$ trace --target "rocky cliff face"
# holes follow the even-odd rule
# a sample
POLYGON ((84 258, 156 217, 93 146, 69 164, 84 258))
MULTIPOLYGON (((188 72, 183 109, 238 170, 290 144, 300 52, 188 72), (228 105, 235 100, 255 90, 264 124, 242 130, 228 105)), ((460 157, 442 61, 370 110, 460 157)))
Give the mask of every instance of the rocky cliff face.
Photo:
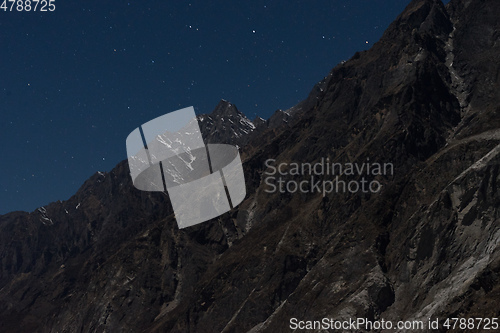
POLYGON ((205 142, 210 143, 226 143, 235 144, 241 147, 248 143, 251 138, 254 137, 256 127, 243 113, 239 111, 235 105, 225 100, 221 100, 211 114, 206 114, 198 116, 198 120, 205 142))
MULTIPOLYGON (((12 213, 0 217, 0 325, 5 332, 111 331, 148 332, 287 332, 290 319, 356 318, 395 320, 458 317, 500 317, 500 198, 497 189, 500 178, 499 35, 498 0, 452 0, 446 7, 438 0, 413 0, 370 51, 355 54, 351 60, 339 65, 316 87, 307 99, 292 110, 292 121, 276 128, 263 121, 246 137, 242 127, 232 128, 240 115, 230 103, 222 101, 211 115, 201 120, 205 141, 235 140, 242 150, 248 197, 238 208, 212 221, 182 230, 177 229, 168 198, 164 194, 140 192, 132 188, 126 162, 120 163, 111 173, 93 175, 70 200, 49 205, 31 213, 12 213), (266 159, 279 162, 316 163, 326 159, 332 163, 391 163, 394 172, 367 176, 383 185, 379 192, 284 193, 269 193, 266 159)), ((361 175, 342 174, 338 181, 360 181, 361 175)), ((296 182, 309 179, 310 175, 293 177, 296 182)))

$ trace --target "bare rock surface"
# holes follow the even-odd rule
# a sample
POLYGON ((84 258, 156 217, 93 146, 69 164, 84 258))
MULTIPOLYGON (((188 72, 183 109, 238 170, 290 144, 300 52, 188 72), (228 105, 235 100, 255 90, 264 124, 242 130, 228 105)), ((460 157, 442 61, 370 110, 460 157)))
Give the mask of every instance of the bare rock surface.
MULTIPOLYGON (((206 223, 178 230, 167 195, 134 190, 124 161, 111 172, 94 174, 69 201, 49 204, 31 213, 15 212, 0 216, 0 326, 2 332, 288 332, 290 317, 306 320, 365 318, 372 320, 426 320, 430 317, 500 317, 500 165, 499 24, 497 19, 500 3, 496 0, 453 0, 445 7, 439 0, 413 0, 370 50, 355 54, 349 61, 337 65, 313 90, 308 98, 292 109, 278 112, 270 119, 250 122, 231 102, 221 101, 212 114, 198 116, 205 141, 237 144, 242 150, 248 197, 236 209, 206 223), (391 174, 366 176, 383 184, 379 193, 269 193, 266 181, 269 158, 278 163, 316 163, 326 158, 331 163, 392 163, 391 174)), ((360 180, 360 176, 342 175, 339 180, 360 180)), ((306 175, 286 178, 301 181, 311 177, 306 175)))

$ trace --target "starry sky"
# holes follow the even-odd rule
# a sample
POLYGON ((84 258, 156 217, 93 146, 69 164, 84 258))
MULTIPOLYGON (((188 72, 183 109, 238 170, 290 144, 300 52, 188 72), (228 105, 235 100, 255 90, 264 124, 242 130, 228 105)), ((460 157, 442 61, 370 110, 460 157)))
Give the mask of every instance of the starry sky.
POLYGON ((0 11, 0 157, 0 214, 18 210, 30 211, 54 201, 67 199, 96 171, 109 171, 126 156, 125 140, 128 134, 139 125, 166 113, 192 105, 198 113, 210 113, 221 98, 231 101, 252 120, 257 115, 267 119, 277 108, 287 109, 307 96, 313 85, 322 79, 340 61, 349 59, 355 52, 370 48, 410 1, 406 0, 224 1, 170 1, 160 0, 140 1, 54 0, 55 10, 51 12, 0 11))

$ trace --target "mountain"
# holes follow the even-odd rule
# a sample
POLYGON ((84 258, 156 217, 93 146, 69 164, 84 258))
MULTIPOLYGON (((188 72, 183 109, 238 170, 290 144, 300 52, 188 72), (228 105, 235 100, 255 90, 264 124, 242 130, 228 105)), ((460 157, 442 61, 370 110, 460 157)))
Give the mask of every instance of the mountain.
MULTIPOLYGON (((237 208, 209 222, 178 230, 168 198, 164 193, 139 192, 132 186, 126 161, 108 173, 95 173, 69 201, 54 203, 30 213, 14 212, 0 217, 0 326, 4 332, 110 331, 143 332, 283 332, 290 330, 290 319, 306 320, 366 318, 370 320, 416 320, 427 324, 428 318, 439 318, 442 332, 445 318, 498 318, 500 314, 500 196, 497 189, 500 181, 499 23, 497 19, 500 3, 496 0, 452 0, 446 7, 439 0, 413 0, 370 50, 357 53, 349 60, 336 66, 313 90, 309 97, 291 110, 277 112, 276 119, 286 113, 292 117, 275 128, 270 120, 249 122, 230 102, 221 101, 212 114, 198 117, 206 142, 232 142, 240 146, 248 196, 237 208), (321 180, 319 192, 311 186, 301 193, 293 187, 272 191, 271 177, 281 177, 288 184, 321 180), (380 184, 378 191, 344 190, 322 192, 324 185, 354 184, 380 184), (325 165, 361 168, 365 172, 317 173, 306 166, 325 165), (271 173, 282 162, 285 175, 271 173), (293 164, 302 165, 301 174, 292 174, 293 164), (373 172, 375 165, 391 166, 382 172, 373 172)), ((344 331, 368 331, 363 328, 344 331)))
POLYGON ((211 114, 206 114, 198 116, 198 121, 200 125, 200 129, 204 137, 205 142, 210 143, 226 143, 235 144, 240 147, 246 144, 252 136, 252 132, 257 128, 243 113, 239 111, 235 105, 225 100, 221 100, 211 114))
POLYGON ((210 143, 228 143, 237 145, 238 147, 242 147, 246 145, 262 134, 267 129, 274 129, 279 131, 285 127, 291 125, 293 121, 300 118, 300 113, 303 109, 302 105, 309 105, 310 101, 316 97, 313 93, 304 101, 286 111, 278 109, 268 120, 258 117, 251 121, 232 103, 223 99, 218 104, 210 114, 203 114, 198 116, 198 121, 200 125, 200 129, 204 137, 205 142, 210 143))

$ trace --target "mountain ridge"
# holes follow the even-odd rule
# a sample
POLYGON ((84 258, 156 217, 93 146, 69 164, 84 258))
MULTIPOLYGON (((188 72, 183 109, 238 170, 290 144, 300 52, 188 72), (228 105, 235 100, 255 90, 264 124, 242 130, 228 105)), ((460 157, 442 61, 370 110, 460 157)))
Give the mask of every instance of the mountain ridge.
MULTIPOLYGON (((468 1, 452 0, 446 7, 438 0, 413 0, 370 50, 357 53, 348 61, 337 65, 295 109, 293 120, 276 128, 265 126, 241 147, 248 196, 237 209, 209 222, 182 230, 177 229, 167 195, 158 193, 139 192, 132 187, 126 162, 120 162, 112 172, 92 176, 68 202, 53 204, 29 214, 16 213, 0 216, 0 322, 6 331, 101 331, 105 330, 191 332, 269 332, 287 329, 290 318, 315 319, 426 320, 430 317, 499 317, 500 284, 500 226, 498 185, 500 158, 499 116, 497 85, 498 24, 491 13, 499 6, 495 0, 485 0, 479 5, 468 1), (270 193, 266 191, 266 161, 316 163, 323 158, 336 163, 393 162, 395 173, 374 178, 384 186, 380 193, 270 193)), ((240 116, 229 102, 221 101, 221 117, 240 116)), ((223 139, 217 133, 207 126, 203 131, 206 142, 223 139)), ((358 181, 360 176, 342 175, 339 180, 358 181)), ((229 120, 214 127, 229 126, 229 120)))

